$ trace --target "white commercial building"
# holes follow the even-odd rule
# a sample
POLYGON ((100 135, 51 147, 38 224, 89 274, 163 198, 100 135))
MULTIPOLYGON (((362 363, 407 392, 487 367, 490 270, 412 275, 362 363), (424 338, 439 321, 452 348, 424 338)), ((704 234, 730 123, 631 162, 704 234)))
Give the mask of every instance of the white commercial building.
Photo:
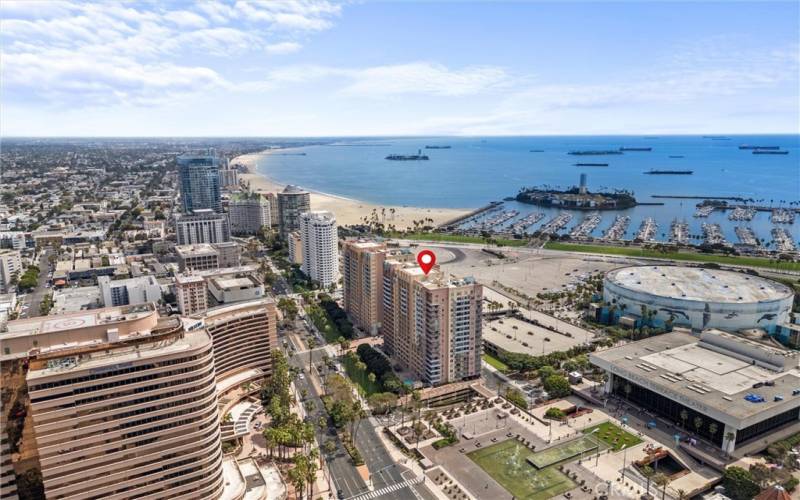
POLYGON ((232 234, 239 235, 245 235, 258 234, 264 226, 271 227, 271 213, 269 201, 263 196, 257 193, 251 193, 249 194, 241 194, 233 197, 229 204, 229 215, 232 234))
POLYGON ((328 211, 312 211, 301 214, 299 221, 300 227, 299 231, 302 244, 302 254, 303 258, 301 270, 314 281, 325 287, 338 281, 338 241, 336 220, 334 214, 328 211))
POLYGON ((19 250, 0 250, 0 293, 7 293, 13 290, 12 282, 13 282, 15 278, 18 280, 22 275, 24 271, 22 265, 19 250))
POLYGON ((194 275, 178 275, 176 278, 176 299, 181 314, 188 315, 204 312, 208 309, 207 290, 206 281, 202 276, 194 275))
POLYGON ((128 305, 135 305, 153 302, 158 302, 162 297, 161 287, 154 276, 142 276, 128 279, 118 280, 113 280, 108 276, 99 276, 97 280, 99 286, 104 307, 114 307, 128 305))
POLYGON ((218 304, 224 304, 259 299, 264 296, 264 287, 262 283, 252 276, 248 275, 240 277, 228 277, 212 278, 208 280, 208 291, 218 304))
POLYGON ((25 233, 20 231, 2 231, 0 234, 0 248, 10 248, 16 250, 22 250, 26 248, 26 240, 25 233))
POLYGON ((180 215, 176 220, 176 232, 178 245, 196 244, 205 243, 218 243, 230 241, 230 233, 227 216, 224 214, 219 214, 210 209, 197 209, 192 214, 180 215))

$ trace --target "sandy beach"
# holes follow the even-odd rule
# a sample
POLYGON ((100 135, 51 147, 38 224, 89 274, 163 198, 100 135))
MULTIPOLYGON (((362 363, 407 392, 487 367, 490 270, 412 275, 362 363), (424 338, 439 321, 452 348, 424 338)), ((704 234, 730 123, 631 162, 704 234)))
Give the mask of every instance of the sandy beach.
MULTIPOLYGON (((311 210, 327 210, 334 213, 339 225, 347 225, 363 223, 363 217, 368 216, 375 210, 386 225, 394 225, 399 231, 413 226, 414 220, 432 219, 435 226, 468 213, 471 209, 429 208, 405 206, 377 205, 348 198, 313 191, 309 189, 311 196, 311 210), (393 214, 390 209, 395 209, 393 214)), ((255 162, 257 157, 267 153, 261 153, 257 155, 245 155, 237 157, 231 160, 232 165, 238 163, 245 166, 249 172, 240 174, 239 178, 243 181, 249 183, 252 190, 256 192, 278 192, 284 189, 285 185, 277 183, 256 171, 255 162)))

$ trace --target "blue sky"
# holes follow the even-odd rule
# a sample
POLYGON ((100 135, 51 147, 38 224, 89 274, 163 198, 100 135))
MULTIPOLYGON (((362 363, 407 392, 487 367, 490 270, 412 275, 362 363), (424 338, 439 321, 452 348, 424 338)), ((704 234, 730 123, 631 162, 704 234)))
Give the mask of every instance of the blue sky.
POLYGON ((800 133, 800 4, 796 2, 504 2, 337 2, 324 0, 270 1, 125 2, 15 1, 0 2, 0 131, 3 135, 72 136, 283 136, 431 134, 480 135, 758 133, 800 133))

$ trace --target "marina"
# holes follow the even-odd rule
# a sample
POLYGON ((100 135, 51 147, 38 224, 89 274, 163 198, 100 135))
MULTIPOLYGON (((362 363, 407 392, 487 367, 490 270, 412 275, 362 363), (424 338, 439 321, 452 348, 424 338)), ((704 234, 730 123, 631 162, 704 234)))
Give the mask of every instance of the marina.
POLYGON ((641 223, 635 239, 636 240, 642 241, 646 242, 653 241, 655 237, 658 225, 652 217, 646 217, 641 223))
POLYGON ((689 224, 685 221, 681 221, 674 218, 670 226, 670 236, 669 241, 675 244, 680 244, 685 245, 689 243, 689 224))
POLYGON ((611 226, 604 232, 602 239, 609 241, 618 241, 624 238, 624 236, 630 223, 630 216, 617 215, 615 218, 611 226))
POLYGON ((797 248, 795 242, 794 242, 786 229, 782 227, 776 227, 771 231, 776 249, 781 252, 794 252, 797 248))
POLYGON ((545 214, 540 212, 534 212, 515 222, 508 228, 512 233, 517 235, 525 233, 527 229, 541 220, 545 217, 545 214))
POLYGON ((742 226, 738 226, 735 228, 735 232, 741 244, 746 246, 757 247, 759 246, 759 241, 754 232, 750 227, 742 226))
POLYGON ((748 207, 738 206, 728 215, 728 219, 732 221, 751 221, 756 214, 757 210, 752 207, 748 207))
POLYGON ((701 227, 703 232, 705 244, 712 245, 727 245, 728 243, 723 234, 720 225, 716 223, 703 223, 701 227))
POLYGON ((555 217, 544 224, 540 230, 541 234, 548 234, 550 235, 555 234, 559 231, 565 226, 573 219, 573 214, 566 212, 561 212, 555 217))
POLYGON ((710 216, 713 211, 717 208, 715 205, 702 205, 698 206, 693 216, 697 218, 706 218, 710 216))
POLYGON ((773 209, 771 216, 771 222, 777 224, 794 224, 796 213, 796 211, 783 209, 773 209))
POLYGON ((594 229, 598 226, 602 219, 601 215, 597 212, 592 212, 585 217, 582 221, 571 230, 569 234, 572 239, 584 239, 588 237, 594 229))

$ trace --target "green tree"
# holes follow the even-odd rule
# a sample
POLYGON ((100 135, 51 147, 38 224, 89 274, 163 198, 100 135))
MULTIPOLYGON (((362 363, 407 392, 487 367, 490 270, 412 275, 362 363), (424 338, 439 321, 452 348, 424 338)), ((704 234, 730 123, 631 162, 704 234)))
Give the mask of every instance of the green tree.
POLYGON ((563 375, 553 374, 543 381, 543 386, 551 398, 560 398, 565 397, 571 394, 571 387, 568 380, 563 375))
POLYGON ((292 299, 288 297, 283 297, 279 299, 277 307, 280 309, 284 317, 288 319, 293 321, 297 316, 298 312, 298 308, 296 302, 292 299))
POLYGON ((646 494, 649 495, 649 489, 651 480, 655 474, 655 470, 651 467, 649 465, 645 465, 641 470, 642 475, 647 479, 646 488, 646 494))
POLYGON ((682 422, 682 426, 685 430, 686 426, 686 422, 688 419, 689 414, 687 410, 683 409, 680 413, 679 415, 682 422))
POLYGON ((722 484, 725 489, 725 495, 729 497, 733 500, 749 500, 753 498, 760 492, 760 488, 749 471, 737 466, 731 466, 724 471, 722 479, 722 484))

